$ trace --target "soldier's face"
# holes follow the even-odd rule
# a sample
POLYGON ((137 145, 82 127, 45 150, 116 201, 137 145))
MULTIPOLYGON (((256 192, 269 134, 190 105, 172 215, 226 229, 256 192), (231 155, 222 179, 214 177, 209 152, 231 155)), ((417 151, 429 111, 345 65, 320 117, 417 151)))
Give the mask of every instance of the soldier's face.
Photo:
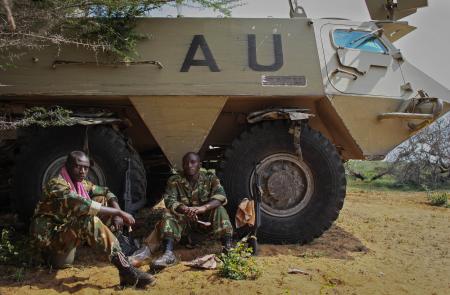
POLYGON ((184 159, 183 160, 183 170, 185 175, 188 176, 193 176, 198 174, 200 169, 200 160, 197 155, 191 154, 184 159))
POLYGON ((89 170, 90 164, 90 160, 86 157, 77 157, 76 156, 74 165, 72 167, 68 167, 69 173, 72 179, 78 182, 80 182, 84 180, 87 176, 89 170))

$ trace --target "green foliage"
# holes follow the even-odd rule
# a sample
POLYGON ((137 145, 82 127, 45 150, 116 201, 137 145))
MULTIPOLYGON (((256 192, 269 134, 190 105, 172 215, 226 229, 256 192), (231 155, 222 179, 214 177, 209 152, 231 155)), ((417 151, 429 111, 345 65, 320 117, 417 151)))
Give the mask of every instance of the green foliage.
POLYGON ((353 176, 347 171, 347 186, 349 189, 366 190, 408 190, 408 188, 396 182, 395 178, 392 175, 388 174, 374 180, 371 179, 388 168, 389 163, 381 161, 369 161, 351 160, 346 163, 346 169, 350 168, 352 170, 361 174, 366 178, 364 181, 353 176))
POLYGON ((420 186, 427 186, 435 190, 450 187, 450 144, 450 117, 444 116, 432 124, 404 142, 388 155, 389 160, 392 161, 393 174, 397 182, 409 185, 420 186))
POLYGON ((1 231, 0 244, 0 265, 8 265, 12 267, 6 269, 2 276, 5 279, 20 283, 24 281, 27 269, 31 266, 35 266, 43 263, 42 259, 37 257, 35 252, 36 250, 32 245, 28 237, 27 236, 18 234, 12 229, 3 228, 1 231))
MULTIPOLYGON (((0 51, 5 59, 0 64, 0 69, 20 57, 19 51, 44 47, 52 43, 58 46, 65 45, 72 45, 87 48, 97 52, 109 52, 108 58, 124 61, 131 61, 137 57, 136 46, 138 41, 147 37, 136 32, 136 20, 141 17, 150 16, 151 12, 165 5, 183 5, 200 8, 206 8, 217 11, 225 16, 229 16, 233 7, 240 4, 240 0, 101 0, 91 1, 69 0, 14 0, 12 7, 13 15, 17 27, 16 31, 10 31, 7 21, 0 23, 0 51)), ((0 8, 0 18, 7 19, 5 11, 0 8)))
POLYGON ((2 64, 0 62, 0 70, 4 70, 3 71, 11 68, 15 68, 15 65, 11 62, 6 62, 2 64))
POLYGON ((346 162, 346 166, 349 166, 350 168, 359 172, 365 176, 369 179, 373 177, 382 170, 387 169, 389 164, 389 163, 382 161, 370 161, 352 160, 348 160, 350 161, 346 162))
POLYGON ((436 192, 428 191, 427 194, 427 198, 430 205, 435 206, 445 207, 449 207, 449 201, 448 203, 449 195, 447 192, 436 192))
POLYGON ((0 246, 0 264, 3 264, 19 266, 30 265, 38 261, 35 256, 35 249, 33 249, 32 245, 28 237, 23 235, 13 235, 15 234, 13 230, 4 228, 1 233, 0 246))
POLYGON ((237 243, 236 247, 232 249, 226 254, 221 254, 220 259, 222 263, 219 269, 220 275, 227 278, 235 280, 256 279, 261 275, 261 271, 259 267, 254 259, 251 255, 252 249, 247 247, 242 243, 237 243))
POLYGON ((114 60, 125 61, 131 61, 138 57, 137 51, 135 49, 138 41, 146 38, 146 36, 135 32, 135 19, 127 17, 123 18, 102 18, 98 19, 93 22, 91 19, 71 19, 67 21, 66 26, 67 31, 72 33, 75 37, 78 33, 82 39, 89 40, 98 44, 105 44, 105 49, 114 62, 114 60))
POLYGON ((1 233, 0 248, 0 262, 1 264, 5 264, 9 262, 13 259, 17 257, 19 253, 14 245, 11 243, 10 238, 10 234, 8 230, 7 229, 3 229, 1 233))
POLYGON ((16 282, 23 282, 25 278, 25 269, 24 267, 20 267, 15 270, 15 272, 11 275, 12 279, 16 282))
POLYGON ((34 107, 24 110, 24 118, 16 124, 19 127, 26 127, 30 126, 35 125, 43 127, 60 126, 70 126, 75 124, 74 119, 70 117, 72 113, 72 111, 71 111, 58 106, 48 109, 41 107, 34 107))
MULTIPOLYGON (((388 191, 422 191, 427 190, 424 186, 415 183, 400 181, 395 174, 397 173, 396 169, 389 169, 393 164, 398 168, 403 164, 395 164, 384 161, 371 161, 351 160, 345 163, 347 178, 347 187, 349 190, 388 191), (348 168, 363 175, 366 179, 362 180, 355 177, 348 172, 348 168), (388 173, 379 178, 371 180, 377 175, 388 169, 388 173)), ((441 190, 449 188, 449 184, 442 183, 437 187, 432 188, 441 190)))

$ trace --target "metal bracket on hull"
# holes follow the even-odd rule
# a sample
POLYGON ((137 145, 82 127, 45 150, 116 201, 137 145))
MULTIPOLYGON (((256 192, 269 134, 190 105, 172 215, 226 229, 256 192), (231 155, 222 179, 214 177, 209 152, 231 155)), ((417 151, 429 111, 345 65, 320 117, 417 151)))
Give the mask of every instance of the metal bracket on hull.
POLYGON ((420 8, 428 6, 428 0, 365 0, 371 18, 379 20, 383 19, 394 20, 398 20, 417 12, 418 8, 420 8))
POLYGON ((291 18, 302 17, 307 17, 306 13, 303 7, 298 5, 298 4, 297 0, 289 0, 290 10, 290 16, 291 18))
POLYGON ((156 60, 138 61, 126 61, 109 63, 95 62, 80 61, 60 60, 55 60, 52 64, 52 69, 56 69, 57 65, 78 65, 82 66, 86 65, 97 66, 106 66, 113 67, 124 66, 139 65, 143 65, 147 64, 154 65, 158 67, 158 69, 163 69, 164 67, 161 62, 156 60))
POLYGON ((294 138, 294 144, 297 155, 302 162, 303 160, 303 159, 301 147, 300 143, 301 131, 301 123, 297 122, 299 121, 294 121, 292 126, 289 131, 289 132, 293 134, 294 138))
POLYGON ((443 110, 443 103, 441 99, 434 97, 429 97, 423 90, 419 90, 417 96, 404 102, 400 107, 398 111, 396 112, 383 113, 378 116, 378 120, 391 119, 399 119, 420 120, 424 120, 418 124, 410 122, 409 121, 408 126, 412 131, 416 131, 424 127, 429 124, 435 120, 439 117, 443 110), (427 112, 418 112, 419 110, 423 111, 422 107, 426 105, 426 104, 431 105, 431 110, 429 107, 427 112))
POLYGON ((292 121, 292 125, 289 129, 289 133, 293 135, 294 139, 293 141, 294 143, 296 153, 300 160, 303 160, 301 148, 300 144, 301 130, 302 126, 301 122, 305 121, 314 116, 314 115, 307 112, 310 110, 304 109, 289 108, 283 109, 270 109, 258 111, 252 113, 247 116, 247 121, 252 124, 262 121, 271 120, 281 120, 288 119, 292 121))
POLYGON ((279 120, 288 119, 292 121, 307 120, 311 117, 314 117, 314 114, 310 114, 308 109, 288 108, 272 108, 274 109, 269 109, 258 111, 253 112, 248 115, 247 118, 248 123, 252 124, 267 120, 279 120))

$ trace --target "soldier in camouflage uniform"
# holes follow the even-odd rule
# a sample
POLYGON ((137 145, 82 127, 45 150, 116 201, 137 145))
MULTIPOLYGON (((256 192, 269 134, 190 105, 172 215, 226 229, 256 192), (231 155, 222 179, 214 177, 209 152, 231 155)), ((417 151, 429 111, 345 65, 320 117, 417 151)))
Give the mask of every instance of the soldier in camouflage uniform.
POLYGON ((66 163, 59 176, 50 180, 43 190, 43 196, 36 209, 31 226, 31 234, 37 246, 43 251, 50 253, 64 253, 83 242, 87 242, 91 247, 95 247, 103 251, 118 269, 122 286, 130 285, 141 287, 151 284, 156 280, 151 276, 130 265, 127 258, 122 252, 119 242, 115 236, 99 217, 112 217, 117 226, 124 223, 131 226, 135 221, 132 216, 113 204, 117 202, 117 198, 107 188, 94 185, 85 179, 90 165, 89 159, 83 152, 75 151, 69 154, 66 163), (91 199, 102 195, 113 207, 102 206, 102 204, 91 199))
POLYGON ((174 241, 179 241, 182 236, 188 235, 190 231, 195 230, 205 232, 209 232, 213 237, 222 239, 224 250, 227 250, 231 248, 233 229, 228 215, 224 207, 227 201, 224 189, 221 185, 219 179, 211 172, 204 172, 199 170, 201 165, 199 155, 190 151, 183 158, 183 173, 175 175, 169 178, 164 196, 165 205, 168 210, 164 213, 162 221, 157 225, 163 245, 165 251, 163 255, 154 261, 151 268, 156 271, 163 269, 168 266, 175 264, 176 260, 173 250, 173 245, 174 241), (206 226, 204 222, 212 223, 206 226))

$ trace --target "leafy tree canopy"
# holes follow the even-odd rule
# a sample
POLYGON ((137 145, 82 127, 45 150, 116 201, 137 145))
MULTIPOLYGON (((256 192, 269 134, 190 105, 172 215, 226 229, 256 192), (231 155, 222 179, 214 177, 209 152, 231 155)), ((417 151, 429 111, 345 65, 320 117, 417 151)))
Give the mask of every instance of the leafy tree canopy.
POLYGON ((58 45, 66 44, 86 47, 95 51, 105 51, 111 53, 116 58, 123 61, 129 61, 137 56, 135 46, 140 39, 146 38, 134 31, 137 17, 150 16, 150 12, 165 5, 185 5, 211 9, 220 13, 225 16, 229 16, 231 8, 240 4, 240 0, 149 0, 145 1, 131 0, 36 0, 0 0, 0 54, 7 56, 12 59, 20 57, 21 52, 46 46, 52 43, 58 45))

